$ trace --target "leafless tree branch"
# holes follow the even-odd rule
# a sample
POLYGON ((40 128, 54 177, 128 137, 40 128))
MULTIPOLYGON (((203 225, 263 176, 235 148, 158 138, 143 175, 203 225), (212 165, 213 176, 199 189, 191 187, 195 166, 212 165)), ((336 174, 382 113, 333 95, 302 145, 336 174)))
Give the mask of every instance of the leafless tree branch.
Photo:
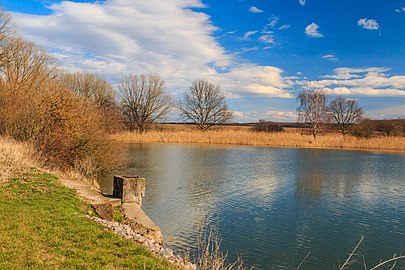
POLYGON ((298 120, 304 122, 307 126, 311 128, 312 135, 315 139, 318 134, 330 121, 327 110, 327 102, 328 96, 325 90, 307 90, 301 92, 297 98, 299 102, 298 113, 298 120))
POLYGON ((224 95, 220 89, 220 86, 205 80, 196 80, 188 90, 184 94, 182 100, 179 101, 178 105, 182 118, 193 123, 201 130, 206 131, 212 126, 229 122, 232 117, 232 113, 229 109, 224 95))
POLYGON ((150 124, 164 117, 172 109, 174 105, 170 96, 165 93, 165 82, 156 74, 151 74, 147 75, 141 74, 143 75, 131 75, 124 78, 119 87, 119 92, 121 96, 121 108, 126 119, 128 125, 131 130, 137 128, 142 134, 150 124))

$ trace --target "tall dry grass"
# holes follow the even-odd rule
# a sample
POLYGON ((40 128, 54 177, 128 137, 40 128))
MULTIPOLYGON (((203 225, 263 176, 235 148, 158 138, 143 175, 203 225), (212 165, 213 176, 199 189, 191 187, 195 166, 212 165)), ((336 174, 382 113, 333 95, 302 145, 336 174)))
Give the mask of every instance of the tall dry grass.
POLYGON ((332 133, 318 136, 315 141, 311 135, 302 135, 299 130, 294 131, 290 130, 285 132, 275 133, 253 132, 245 128, 226 128, 203 132, 187 127, 184 131, 178 128, 166 130, 153 130, 143 134, 131 132, 126 132, 115 134, 112 138, 117 141, 128 142, 147 143, 152 142, 175 143, 192 143, 215 144, 243 145, 281 147, 314 148, 343 149, 354 149, 386 151, 405 151, 405 137, 392 137, 358 138, 351 136, 344 137, 338 133, 332 133))
POLYGON ((195 262, 194 262, 198 270, 254 270, 253 266, 250 267, 245 264, 242 257, 240 255, 235 262, 229 262, 227 252, 223 252, 221 249, 222 238, 219 233, 217 227, 209 223, 205 223, 200 225, 199 226, 197 241, 197 248, 195 262))
POLYGON ((8 180, 9 178, 24 172, 30 168, 39 164, 39 162, 35 156, 35 153, 33 149, 30 144, 16 141, 10 138, 0 137, 0 183, 8 180))

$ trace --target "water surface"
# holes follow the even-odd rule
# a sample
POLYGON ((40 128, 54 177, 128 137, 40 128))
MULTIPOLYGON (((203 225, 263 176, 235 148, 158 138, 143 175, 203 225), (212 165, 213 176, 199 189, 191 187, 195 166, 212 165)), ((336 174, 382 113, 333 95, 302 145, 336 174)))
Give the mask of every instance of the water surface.
MULTIPOLYGON (((140 175, 147 179, 146 195, 143 206, 144 210, 162 230, 166 245, 177 250, 195 246, 197 225, 207 220, 217 225, 223 239, 222 248, 229 251, 229 259, 235 259, 241 252, 247 263, 255 265, 257 269, 295 269, 306 255, 311 252, 301 269, 337 269, 357 243, 361 236, 366 237, 358 252, 365 257, 367 265, 376 264, 380 258, 391 258, 394 253, 405 254, 405 155, 333 150, 272 148, 175 144, 133 144, 128 146, 131 156, 131 163, 122 173, 140 175)), ((104 191, 111 191, 111 179, 102 183, 104 191)), ((349 269, 364 269, 362 261, 349 269)), ((405 261, 397 264, 397 269, 405 269, 405 261)))

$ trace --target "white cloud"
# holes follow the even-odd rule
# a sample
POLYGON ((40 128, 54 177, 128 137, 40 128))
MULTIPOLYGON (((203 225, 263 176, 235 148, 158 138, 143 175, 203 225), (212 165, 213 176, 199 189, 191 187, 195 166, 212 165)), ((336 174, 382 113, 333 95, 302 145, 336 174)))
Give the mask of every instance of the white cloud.
POLYGON ((358 20, 357 24, 365 29, 372 30, 378 30, 380 28, 379 24, 376 20, 372 19, 363 18, 358 20))
POLYGON ((325 59, 331 61, 336 61, 339 59, 333 54, 328 54, 323 56, 320 58, 325 59))
POLYGON ((253 6, 249 8, 249 12, 254 13, 263 13, 264 11, 254 6, 253 6))
POLYGON ((285 30, 290 28, 292 26, 288 24, 285 24, 281 26, 277 29, 281 30, 285 30))
POLYGON ((405 76, 399 75, 390 75, 386 73, 390 70, 383 67, 372 67, 370 68, 341 68, 335 69, 333 75, 324 76, 325 80, 311 81, 302 81, 297 83, 302 85, 303 88, 320 89, 325 89, 331 94, 335 95, 358 96, 380 96, 391 97, 396 96, 401 97, 405 97, 405 76))
POLYGON ((319 27, 320 26, 315 23, 311 23, 305 28, 305 32, 309 37, 320 38, 324 37, 325 36, 318 31, 319 27))
POLYGON ((274 44, 275 40, 274 42, 274 37, 273 33, 270 33, 260 36, 259 40, 262 42, 272 44, 274 44))
MULTIPOLYGON (((66 68, 84 70, 101 74, 112 81, 117 81, 129 73, 159 73, 166 81, 169 91, 174 94, 182 93, 196 78, 209 79, 222 85, 231 97, 240 97, 244 95, 264 95, 268 97, 287 97, 291 86, 281 75, 283 71, 275 67, 244 64, 245 60, 237 58, 236 54, 230 54, 219 44, 213 34, 219 29, 213 25, 208 15, 193 8, 204 8, 201 0, 173 0, 169 1, 153 0, 110 0, 105 2, 85 3, 65 1, 50 6, 50 15, 34 15, 18 13, 14 14, 15 19, 25 37, 50 50, 66 68), (253 87, 253 82, 257 83, 260 87, 253 87)), ((271 42, 269 36, 262 41, 271 42)))
POLYGON ((268 24, 268 25, 270 28, 274 28, 278 23, 279 22, 279 18, 275 17, 276 18, 272 18, 268 24))
POLYGON ((267 111, 263 110, 265 111, 253 111, 245 112, 237 111, 233 111, 233 115, 241 122, 256 122, 259 120, 271 121, 280 122, 288 122, 297 121, 297 113, 294 111, 267 111))
POLYGON ((262 33, 270 33, 274 32, 271 30, 275 28, 275 27, 278 23, 280 18, 276 16, 272 15, 274 16, 272 16, 268 19, 269 21, 263 28, 262 33))
POLYGON ((258 31, 249 31, 245 33, 243 39, 247 39, 251 36, 256 34, 258 31))
POLYGON ((292 94, 290 90, 286 90, 292 88, 293 82, 282 76, 283 70, 275 67, 267 66, 260 66, 253 64, 241 64, 234 67, 230 72, 223 74, 219 77, 214 74, 206 78, 214 80, 219 83, 224 91, 238 95, 233 97, 239 97, 248 95, 283 98, 294 98, 293 92, 292 94))
POLYGON ((299 4, 302 6, 304 6, 306 4, 306 0, 299 0, 299 4))
POLYGON ((275 97, 280 98, 295 98, 293 97, 295 96, 290 93, 284 91, 276 87, 271 86, 267 85, 261 85, 256 83, 252 83, 252 84, 248 86, 248 90, 249 89, 251 93, 261 94, 262 95, 275 97))

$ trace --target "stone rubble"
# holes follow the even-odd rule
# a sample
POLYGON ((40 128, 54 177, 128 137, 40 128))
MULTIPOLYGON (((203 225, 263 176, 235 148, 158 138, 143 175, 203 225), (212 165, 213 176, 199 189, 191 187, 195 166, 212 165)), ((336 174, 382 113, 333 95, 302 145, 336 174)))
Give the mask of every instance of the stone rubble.
POLYGON ((175 255, 171 249, 167 248, 162 245, 158 244, 155 240, 146 238, 132 229, 130 226, 116 222, 112 221, 105 220, 97 217, 89 216, 85 216, 89 219, 94 221, 103 226, 109 230, 120 236, 124 237, 126 239, 136 241, 150 250, 153 254, 164 258, 170 262, 179 266, 185 269, 196 270, 196 266, 193 264, 180 257, 175 255))

